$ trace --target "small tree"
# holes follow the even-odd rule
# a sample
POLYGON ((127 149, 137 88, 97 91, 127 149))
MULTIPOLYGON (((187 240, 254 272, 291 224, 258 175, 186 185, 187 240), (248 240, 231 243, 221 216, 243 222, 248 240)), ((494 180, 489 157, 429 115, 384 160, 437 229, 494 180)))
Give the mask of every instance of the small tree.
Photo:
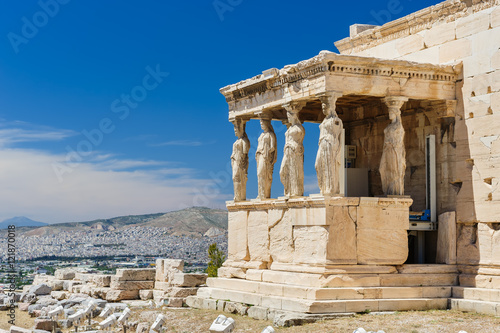
POLYGON ((217 277, 217 271, 222 265, 226 258, 226 256, 223 251, 219 250, 216 243, 214 243, 209 246, 208 253, 208 255, 210 260, 206 271, 208 273, 208 277, 217 277))

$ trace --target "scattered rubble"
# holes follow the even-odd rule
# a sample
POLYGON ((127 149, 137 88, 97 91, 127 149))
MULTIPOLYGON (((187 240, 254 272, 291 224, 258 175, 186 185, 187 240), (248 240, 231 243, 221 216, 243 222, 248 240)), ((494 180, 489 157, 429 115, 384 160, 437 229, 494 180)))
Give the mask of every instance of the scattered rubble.
MULTIPOLYGON (((77 326, 84 326, 88 330, 99 324, 100 328, 106 320, 112 326, 123 326, 143 332, 148 331, 150 323, 127 322, 131 307, 137 306, 154 308, 159 306, 176 307, 186 306, 186 297, 196 294, 199 287, 205 284, 208 275, 202 274, 184 273, 184 260, 158 259, 156 264, 158 268, 136 269, 118 269, 115 275, 91 274, 68 268, 56 270, 54 276, 42 275, 37 275, 34 280, 33 285, 24 287, 22 293, 14 293, 14 306, 21 311, 27 311, 32 317, 36 317, 33 330, 29 330, 12 326, 9 333, 19 333, 52 331, 55 321, 59 328, 69 328, 77 326), (107 318, 100 318, 99 322, 95 320, 101 314, 107 318)), ((10 298, 5 294, 0 293, 0 306, 4 305, 6 311, 10 305, 10 298)))

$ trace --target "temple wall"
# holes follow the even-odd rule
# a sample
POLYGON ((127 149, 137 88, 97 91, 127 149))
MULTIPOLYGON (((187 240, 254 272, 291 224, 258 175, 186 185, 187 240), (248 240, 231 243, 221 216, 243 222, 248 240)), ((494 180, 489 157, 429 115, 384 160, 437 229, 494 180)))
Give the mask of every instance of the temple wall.
MULTIPOLYGON (((425 16, 429 11, 437 14, 422 28, 408 17, 375 29, 380 36, 384 31, 392 37, 386 37, 384 42, 368 32, 336 43, 344 54, 392 59, 398 59, 437 64, 463 63, 463 75, 457 84, 458 101, 454 123, 454 134, 447 133, 449 144, 441 146, 442 152, 438 154, 438 168, 446 159, 448 166, 438 172, 438 177, 442 177, 438 195, 441 203, 439 212, 456 209, 457 231, 457 263, 464 265, 477 265, 500 266, 500 193, 498 189, 500 178, 500 75, 500 7, 497 0, 471 2, 462 1, 462 3, 449 1, 426 9, 415 14, 425 16), (357 46, 348 47, 340 45, 345 41, 352 42, 357 39, 357 46), (461 7, 456 12, 443 10, 446 6, 450 8, 461 7), (455 199, 454 190, 456 194, 456 205, 450 202, 451 198, 455 199), (397 31, 396 25, 401 24, 401 31, 397 31), (362 40, 371 45, 367 47, 363 45, 362 40)), ((462 285, 476 286, 477 277, 461 278, 462 285)), ((499 284, 490 287, 500 288, 499 284)))
POLYGON ((245 263, 249 262, 260 268, 268 267, 272 264, 327 265, 401 265, 406 261, 408 253, 407 232, 409 225, 407 217, 412 198, 346 198, 304 197, 286 200, 274 199, 259 202, 249 202, 228 204, 229 215, 228 228, 228 261, 223 265, 231 266, 230 262, 245 263))

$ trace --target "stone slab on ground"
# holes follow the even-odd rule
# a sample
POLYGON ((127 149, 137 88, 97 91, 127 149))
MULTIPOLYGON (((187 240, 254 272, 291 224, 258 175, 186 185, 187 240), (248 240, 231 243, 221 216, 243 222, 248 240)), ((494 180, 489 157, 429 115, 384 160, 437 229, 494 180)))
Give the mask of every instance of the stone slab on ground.
POLYGON ((450 308, 453 309, 466 312, 473 312, 491 315, 500 316, 500 302, 490 302, 477 300, 461 299, 450 299, 450 308))
POLYGON ((206 274, 178 273, 174 273, 172 279, 170 282, 172 286, 183 287, 196 287, 205 284, 208 275, 206 274))
POLYGON ((14 326, 14 325, 10 327, 10 333, 31 333, 32 331, 33 330, 22 328, 23 327, 14 326))
POLYGON ((152 268, 153 269, 117 269, 115 277, 117 281, 155 281, 156 269, 152 268))
POLYGON ((68 268, 64 268, 62 269, 57 269, 54 273, 54 275, 55 279, 62 280, 71 280, 75 278, 76 271, 74 269, 68 268))
POLYGON ((110 287, 111 279, 112 275, 98 274, 97 274, 93 276, 93 283, 98 287, 110 287))
POLYGON ((123 300, 132 300, 139 299, 139 291, 137 290, 116 290, 110 289, 106 294, 106 300, 110 302, 117 302, 123 300))
POLYGON ((137 290, 150 289, 154 289, 154 286, 155 282, 153 281, 128 281, 118 280, 118 277, 112 277, 111 280, 110 287, 111 289, 124 290, 137 290))
POLYGON ((153 299, 153 290, 139 290, 139 296, 141 300, 148 300, 153 299))

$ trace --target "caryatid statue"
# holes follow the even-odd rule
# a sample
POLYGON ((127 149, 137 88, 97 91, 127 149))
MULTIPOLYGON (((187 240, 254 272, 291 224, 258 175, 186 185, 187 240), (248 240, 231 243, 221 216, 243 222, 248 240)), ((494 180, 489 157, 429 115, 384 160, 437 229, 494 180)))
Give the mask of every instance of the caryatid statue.
POLYGON ((277 145, 276 136, 272 127, 270 115, 263 113, 260 117, 261 127, 263 131, 258 140, 258 145, 256 153, 257 174, 258 182, 258 198, 263 199, 271 198, 271 191, 273 175, 274 165, 277 160, 277 145))
POLYGON ((336 101, 341 95, 337 93, 330 92, 325 95, 320 97, 322 104, 322 110, 326 117, 320 125, 320 131, 319 144, 315 164, 315 168, 317 173, 318 183, 321 194, 330 196, 340 194, 340 175, 339 171, 342 166, 341 145, 341 141, 343 126, 342 120, 338 116, 336 112, 336 101))
POLYGON ((305 130, 299 119, 299 113, 305 104, 303 103, 291 102, 282 106, 287 110, 287 117, 290 124, 285 134, 285 141, 284 154, 280 170, 280 177, 281 181, 284 186, 284 196, 303 196, 304 192, 304 153, 303 142, 305 134, 305 130))
POLYGON ((248 154, 250 147, 250 143, 245 130, 246 120, 240 119, 236 119, 231 122, 233 122, 235 134, 238 138, 234 143, 231 157, 232 175, 234 190, 234 201, 246 201, 246 188, 248 168, 248 154))
POLYGON ((385 195, 404 195, 404 181, 406 165, 406 157, 404 141, 405 132, 401 120, 401 108, 408 98, 400 96, 391 96, 383 99, 388 107, 389 111, 389 117, 391 122, 384 130, 384 140, 383 151, 379 170, 381 177, 382 189, 385 195))

